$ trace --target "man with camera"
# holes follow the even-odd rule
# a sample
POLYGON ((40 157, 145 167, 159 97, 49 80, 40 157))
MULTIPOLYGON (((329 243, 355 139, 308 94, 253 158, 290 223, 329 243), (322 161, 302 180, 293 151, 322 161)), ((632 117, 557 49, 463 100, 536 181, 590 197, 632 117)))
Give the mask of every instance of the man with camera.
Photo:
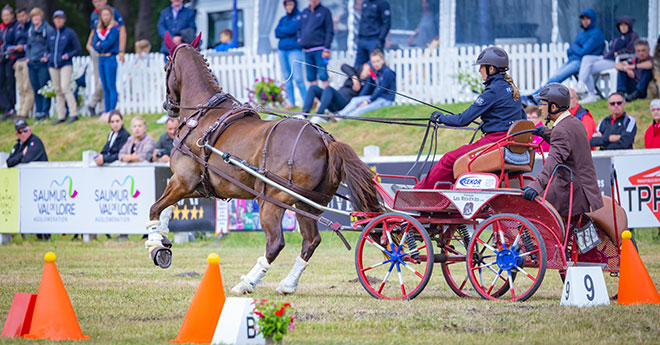
POLYGON ((176 118, 168 118, 166 125, 166 132, 161 135, 156 143, 150 160, 153 162, 170 162, 170 154, 172 150, 173 146, 173 139, 174 139, 176 130, 179 124, 179 120, 176 118))

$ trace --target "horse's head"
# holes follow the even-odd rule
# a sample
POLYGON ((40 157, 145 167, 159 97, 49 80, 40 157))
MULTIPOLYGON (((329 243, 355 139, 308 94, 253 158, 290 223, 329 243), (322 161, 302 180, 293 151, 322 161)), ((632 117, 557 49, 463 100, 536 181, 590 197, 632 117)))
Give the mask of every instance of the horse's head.
POLYGON ((195 38, 191 44, 181 43, 175 43, 167 31, 164 40, 166 47, 170 50, 170 55, 165 66, 166 76, 166 88, 167 92, 166 99, 163 105, 169 117, 179 117, 180 107, 179 109, 181 94, 181 85, 182 77, 180 69, 176 61, 177 54, 180 50, 188 48, 197 49, 201 39, 201 33, 195 38))

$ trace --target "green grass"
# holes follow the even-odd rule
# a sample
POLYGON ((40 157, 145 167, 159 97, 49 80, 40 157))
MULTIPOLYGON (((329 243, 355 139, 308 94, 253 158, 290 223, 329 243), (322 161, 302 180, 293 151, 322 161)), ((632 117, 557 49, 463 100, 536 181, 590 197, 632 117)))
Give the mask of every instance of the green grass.
MULTIPOLYGON (((338 139, 349 144, 361 155, 364 147, 368 145, 376 145, 380 147, 381 155, 411 155, 416 154, 423 137, 425 128, 410 127, 347 120, 336 123, 330 123, 323 126, 338 139)), ((85 118, 73 124, 61 125, 54 127, 47 123, 34 126, 33 131, 44 141, 50 161, 81 160, 81 153, 86 150, 100 151, 106 140, 109 129, 107 123, 100 123, 96 119, 85 118)), ((637 120, 637 133, 634 148, 644 148, 644 133, 652 121, 649 110, 649 100, 640 100, 627 104, 627 112, 637 120)), ((400 105, 372 112, 368 116, 397 118, 428 117, 434 109, 421 105, 400 105)), ((468 142, 473 132, 446 129, 439 130, 438 143, 438 153, 444 153, 468 142)), ((9 152, 15 142, 13 123, 5 122, 0 124, 0 151, 9 152)), ((140 114, 147 120, 148 132, 156 140, 165 131, 164 126, 154 123, 163 114, 140 114)), ((586 106, 594 116, 596 123, 609 114, 605 99, 586 106)), ((470 105, 463 103, 442 106, 453 112, 461 112, 470 105)), ((124 121, 127 128, 134 114, 126 116, 124 121)))
MULTIPOLYGON (((647 305, 631 306, 612 305, 588 308, 559 307, 562 285, 557 273, 549 270, 541 287, 529 301, 520 303, 496 303, 479 299, 462 299, 453 295, 446 286, 438 264, 427 288, 413 301, 384 301, 371 298, 358 282, 351 282, 355 277, 354 252, 347 252, 337 237, 325 231, 322 242, 302 277, 298 294, 284 298, 294 305, 298 328, 285 337, 285 343, 304 344, 571 344, 579 343, 606 344, 660 343, 660 307, 647 305)), ((205 240, 174 246, 174 260, 171 268, 163 270, 152 265, 137 235, 128 242, 100 241, 87 243, 73 242, 58 235, 50 242, 40 242, 15 238, 12 244, 0 246, 0 322, 4 322, 15 292, 37 292, 45 253, 51 250, 57 254, 57 265, 79 320, 82 330, 90 339, 78 344, 167 344, 175 338, 201 277, 176 276, 181 273, 196 272, 202 274, 206 267, 206 256, 213 251, 219 253, 225 291, 229 290, 254 264, 257 257, 263 254, 264 233, 233 233, 219 241, 205 240)), ((274 291, 279 281, 287 274, 300 250, 300 234, 285 233, 287 245, 252 297, 278 299, 274 291)), ((655 229, 637 230, 640 253, 657 287, 660 282, 660 240, 655 229)), ((44 341, 0 338, 0 344, 45 344, 50 342, 44 341)), ((356 243, 357 233, 346 233, 351 244, 356 243)))

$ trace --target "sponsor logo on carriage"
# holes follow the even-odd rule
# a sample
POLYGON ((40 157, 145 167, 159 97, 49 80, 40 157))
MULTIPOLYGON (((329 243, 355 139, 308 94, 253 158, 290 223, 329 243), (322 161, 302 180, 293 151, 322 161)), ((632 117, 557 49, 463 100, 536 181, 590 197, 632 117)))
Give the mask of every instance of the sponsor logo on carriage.
POLYGON ((632 186, 623 188, 624 193, 627 193, 628 200, 627 211, 642 211, 642 204, 647 207, 660 222, 660 166, 658 166, 629 177, 629 180, 632 186))
POLYGON ((495 176, 482 174, 465 174, 460 176, 456 183, 456 189, 475 189, 496 188, 497 180, 495 176))
POLYGON ((38 215, 34 217, 34 222, 68 221, 67 216, 76 216, 76 203, 72 201, 79 194, 74 187, 73 179, 69 176, 65 176, 60 182, 57 179, 51 180, 48 188, 42 189, 33 189, 32 201, 36 204, 38 215))
POLYGON ((101 222, 125 222, 130 220, 130 216, 138 216, 138 204, 135 199, 141 194, 135 185, 135 179, 130 174, 122 180, 114 179, 108 189, 94 189, 94 201, 97 205, 98 209, 98 214, 94 221, 101 222))
POLYGON ((442 193, 452 201, 456 208, 462 215, 464 218, 468 219, 474 215, 486 202, 496 195, 496 193, 490 192, 467 192, 463 190, 454 190, 452 191, 443 191, 442 193))
POLYGON ((467 202, 464 207, 463 210, 463 215, 467 216, 471 215, 474 211, 474 204, 471 202, 467 202))

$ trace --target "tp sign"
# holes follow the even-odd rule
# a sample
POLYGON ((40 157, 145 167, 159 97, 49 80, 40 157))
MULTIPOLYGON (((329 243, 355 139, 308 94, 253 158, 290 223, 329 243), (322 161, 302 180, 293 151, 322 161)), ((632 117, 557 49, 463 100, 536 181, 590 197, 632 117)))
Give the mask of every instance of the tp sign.
POLYGON ((628 156, 616 156, 612 158, 618 175, 619 191, 621 198, 621 205, 625 210, 628 215, 628 225, 630 228, 647 227, 655 227, 660 226, 660 162, 643 155, 632 155, 628 156))

